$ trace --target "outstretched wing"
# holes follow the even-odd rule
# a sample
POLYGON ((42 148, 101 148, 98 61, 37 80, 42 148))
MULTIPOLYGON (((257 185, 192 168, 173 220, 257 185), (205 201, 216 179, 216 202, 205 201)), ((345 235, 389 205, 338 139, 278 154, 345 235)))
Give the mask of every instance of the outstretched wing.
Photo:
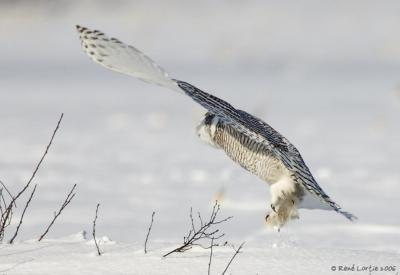
POLYGON ((169 77, 168 73, 147 56, 143 53, 132 46, 126 44, 115 38, 110 38, 103 33, 97 30, 93 30, 77 25, 76 28, 78 32, 84 52, 95 62, 109 69, 122 73, 133 76, 148 83, 152 83, 172 89, 176 91, 181 92, 174 81, 169 77))
POLYGON ((294 180, 323 202, 327 204, 337 212, 342 214, 350 220, 355 220, 355 216, 342 210, 340 206, 333 201, 322 189, 315 180, 312 175, 297 149, 283 136, 269 125, 263 121, 242 110, 238 110, 225 101, 203 91, 188 83, 181 81, 177 81, 178 85, 190 97, 209 111, 215 114, 227 124, 256 142, 261 144, 268 150, 273 153, 275 157, 282 161, 285 166, 291 173, 294 180))
POLYGON ((290 170, 295 181, 305 188, 312 194, 329 205, 335 210, 351 220, 356 218, 349 213, 342 211, 339 205, 332 201, 316 182, 296 148, 285 138, 266 123, 259 119, 243 111, 236 109, 228 103, 218 98, 199 89, 188 83, 170 78, 166 72, 152 60, 144 54, 132 46, 126 44, 115 38, 110 38, 100 31, 88 29, 77 25, 76 28, 79 33, 82 46, 84 50, 94 62, 115 71, 130 75, 147 82, 157 84, 186 94, 199 104, 231 126, 251 139, 261 144, 283 162, 286 167, 290 170))

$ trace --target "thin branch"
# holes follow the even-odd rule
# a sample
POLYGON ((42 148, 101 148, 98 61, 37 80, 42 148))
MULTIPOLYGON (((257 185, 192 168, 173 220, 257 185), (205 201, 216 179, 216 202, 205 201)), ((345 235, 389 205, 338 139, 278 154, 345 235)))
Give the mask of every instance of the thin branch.
MULTIPOLYGON (((3 223, 3 213, 4 215, 2 204, 3 202, 4 204, 5 209, 7 206, 5 199, 3 195, 3 190, 5 189, 1 188, 0 189, 0 225, 4 224, 3 223)), ((1 235, 2 235, 0 231, 0 238, 1 240, 1 235)))
POLYGON ((48 144, 47 145, 45 151, 36 166, 30 178, 26 184, 23 188, 15 197, 11 196, 12 200, 6 208, 3 214, 2 214, 0 226, 0 241, 3 238, 5 229, 8 226, 12 216, 13 210, 12 212, 13 205, 16 205, 16 201, 28 188, 35 177, 52 144, 52 143, 57 132, 59 128, 64 115, 63 113, 62 113, 59 119, 48 144))
MULTIPOLYGON (((2 208, 1 210, 0 225, 0 241, 2 241, 4 237, 6 227, 8 227, 11 223, 13 215, 13 207, 8 207, 4 209, 4 212, 2 208)), ((2 197, 3 200, 6 205, 6 203, 4 197, 2 197)))
POLYGON ((147 244, 148 240, 152 227, 154 219, 155 212, 153 211, 152 213, 150 226, 149 226, 146 237, 144 247, 144 251, 146 255, 147 252, 147 244))
POLYGON ((200 223, 201 228, 204 224, 203 221, 203 220, 201 216, 200 212, 198 212, 198 216, 200 223))
POLYGON ((98 202, 96 209, 95 218, 93 222, 93 229, 92 233, 93 237, 97 250, 98 256, 101 256, 101 252, 98 245, 96 238, 96 223, 98 216, 98 210, 100 205, 98 202))
POLYGON ((74 197, 76 193, 73 193, 77 185, 78 184, 74 184, 74 185, 69 193, 66 198, 58 212, 56 212, 53 219, 45 231, 40 237, 37 241, 41 241, 48 232, 54 223, 55 221, 62 212, 64 209, 71 201, 74 197))
POLYGON ((4 189, 2 188, 0 188, 0 213, 2 217, 3 211, 2 203, 3 203, 5 208, 7 207, 7 204, 4 197, 3 192, 4 189))
MULTIPOLYGON (((8 189, 4 183, 0 180, 0 184, 4 187, 1 189, 5 188, 4 189, 8 194, 11 198, 12 200, 14 197, 12 194, 8 189)), ((16 206, 16 204, 14 201, 14 205, 16 206)), ((4 201, 4 198, 3 199, 4 201)))
POLYGON ((190 211, 190 216, 189 214, 190 217, 192 229, 193 232, 196 232, 195 225, 194 226, 193 211, 191 206, 190 211))
POLYGON ((37 184, 36 184, 33 189, 29 198, 26 203, 20 219, 19 223, 13 236, 9 242, 10 244, 14 244, 13 243, 18 234, 19 230, 20 227, 23 221, 24 216, 27 209, 29 205, 36 190, 37 184))
POLYGON ((64 114, 62 113, 58 121, 55 129, 54 130, 50 140, 47 146, 46 147, 45 151, 35 168, 34 171, 31 176, 24 188, 17 194, 13 200, 13 202, 17 200, 24 192, 29 186, 35 177, 44 159, 48 153, 49 150, 52 144, 54 138, 59 128, 61 122, 63 118, 64 114))
POLYGON ((210 250, 210 254, 208 266, 208 275, 210 275, 212 258, 213 254, 214 238, 212 238, 211 241, 210 250))
MULTIPOLYGON (((212 239, 217 240, 221 238, 226 234, 222 234, 224 233, 219 234, 219 229, 212 230, 212 227, 227 221, 233 217, 231 216, 221 220, 216 220, 218 214, 220 209, 218 202, 216 201, 213 207, 210 217, 208 221, 204 221, 199 214, 199 221, 200 225, 199 228, 196 228, 192 212, 192 207, 190 213, 190 217, 191 227, 188 233, 184 238, 183 244, 179 247, 162 256, 166 257, 173 253, 179 252, 184 252, 190 249, 194 246, 199 246, 204 248, 204 246, 200 244, 202 240, 210 240, 212 239)), ((218 244, 213 244, 214 246, 218 246, 218 244)))
POLYGON ((245 243, 244 241, 238 248, 239 249, 235 250, 235 252, 231 259, 230 260, 222 274, 223 275, 224 275, 233 261, 234 259, 240 251, 245 243))

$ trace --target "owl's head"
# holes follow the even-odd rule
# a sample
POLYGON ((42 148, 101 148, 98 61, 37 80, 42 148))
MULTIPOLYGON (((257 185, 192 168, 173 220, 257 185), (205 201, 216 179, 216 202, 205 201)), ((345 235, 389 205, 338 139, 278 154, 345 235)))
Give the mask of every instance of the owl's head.
POLYGON ((218 122, 219 122, 219 118, 213 114, 209 113, 206 113, 204 119, 200 122, 196 128, 196 132, 199 138, 206 143, 214 147, 219 148, 219 147, 215 142, 214 140, 218 122))

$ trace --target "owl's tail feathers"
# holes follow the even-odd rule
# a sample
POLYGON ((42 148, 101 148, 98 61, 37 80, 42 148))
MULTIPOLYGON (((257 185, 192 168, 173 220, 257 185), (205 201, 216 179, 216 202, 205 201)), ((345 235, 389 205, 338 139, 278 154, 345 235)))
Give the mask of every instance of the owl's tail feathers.
POLYGON ((298 206, 299 208, 310 209, 332 210, 342 215, 351 221, 354 221, 358 219, 356 216, 346 211, 342 210, 341 206, 339 205, 335 202, 327 195, 325 194, 324 196, 308 193, 310 192, 305 192, 305 195, 303 196, 301 201, 298 206))
POLYGON ((108 37, 103 33, 97 30, 93 30, 77 25, 76 26, 83 50, 93 61, 109 69, 135 77, 146 82, 163 86, 182 93, 175 80, 169 77, 168 73, 147 56, 143 53, 134 47, 124 43, 117 39, 108 37))
POLYGON ((335 211, 341 214, 349 220, 353 222, 359 219, 358 218, 358 217, 349 212, 345 211, 344 211, 339 208, 340 209, 335 209, 335 211))
POLYGON ((340 214, 341 214, 349 220, 353 222, 359 219, 356 216, 349 212, 342 210, 342 208, 336 203, 328 197, 328 199, 325 199, 327 203, 331 206, 333 210, 340 214))

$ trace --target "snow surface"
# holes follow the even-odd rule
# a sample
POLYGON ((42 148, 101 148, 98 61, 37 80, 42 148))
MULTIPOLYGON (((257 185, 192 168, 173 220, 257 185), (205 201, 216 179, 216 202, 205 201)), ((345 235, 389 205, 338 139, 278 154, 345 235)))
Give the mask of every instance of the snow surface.
MULTIPOLYGON (((0 244, 0 274, 207 274, 209 251, 197 249, 162 260, 162 254, 178 245, 189 228, 189 208, 208 214, 216 197, 222 201, 220 217, 235 216, 232 220, 221 226, 227 240, 236 245, 247 242, 228 271, 233 274, 369 274, 368 271, 331 271, 331 266, 346 265, 396 266, 396 271, 374 272, 370 274, 396 274, 400 266, 400 217, 398 204, 400 191, 400 91, 400 41, 398 33, 400 4, 396 1, 385 1, 385 5, 378 5, 373 1, 348 1, 326 5, 316 1, 250 1, 246 2, 180 1, 118 1, 114 2, 42 1, 36 6, 23 2, 1 2, 0 15, 1 45, 0 60, 0 179, 15 192, 26 182, 41 155, 61 112, 66 115, 51 150, 35 180, 39 187, 25 217, 16 245, 0 244), (75 23, 98 28, 138 47, 166 68, 172 76, 189 82, 226 100, 236 106, 264 119, 296 145, 324 190, 342 206, 359 217, 359 222, 351 223, 333 212, 300 210, 300 220, 292 222, 279 233, 265 229, 264 218, 269 202, 269 190, 265 184, 230 161, 222 153, 198 141, 194 130, 204 111, 182 95, 108 71, 93 63, 82 53, 74 27, 75 23), (36 242, 74 183, 78 184, 77 194, 43 242, 36 242), (97 227, 97 236, 109 236, 100 245, 105 253, 100 258, 96 256, 93 241, 76 232, 90 232, 97 202, 100 206, 97 227), (152 211, 157 211, 149 242, 150 253, 143 254, 143 245, 152 211)), ((234 252, 230 247, 215 248, 211 274, 220 274, 234 252)), ((9 232, 13 231, 20 215, 17 211, 9 232)))
MULTIPOLYGON (((1 258, 7 258, 6 262, 1 261, 0 268, 6 274, 50 274, 207 274, 209 259, 209 251, 199 248, 183 254, 173 255, 167 258, 162 258, 163 254, 174 248, 174 244, 155 243, 153 248, 145 255, 142 245, 115 243, 105 240, 99 244, 104 253, 100 257, 96 254, 93 240, 85 240, 81 233, 74 235, 60 239, 50 239, 38 244, 36 241, 27 242, 16 245, 4 245, 0 251, 1 258)), ((237 256, 229 268, 227 274, 335 274, 331 268, 354 268, 359 271, 352 272, 336 271, 340 274, 369 274, 369 268, 391 268, 399 259, 396 253, 330 248, 314 248, 298 246, 283 240, 278 240, 274 244, 263 242, 259 243, 249 242, 237 256)), ((224 247, 218 247, 214 249, 211 265, 211 274, 221 274, 235 252, 232 248, 224 247)), ((370 274, 395 274, 395 272, 385 272, 377 271, 370 274)))

